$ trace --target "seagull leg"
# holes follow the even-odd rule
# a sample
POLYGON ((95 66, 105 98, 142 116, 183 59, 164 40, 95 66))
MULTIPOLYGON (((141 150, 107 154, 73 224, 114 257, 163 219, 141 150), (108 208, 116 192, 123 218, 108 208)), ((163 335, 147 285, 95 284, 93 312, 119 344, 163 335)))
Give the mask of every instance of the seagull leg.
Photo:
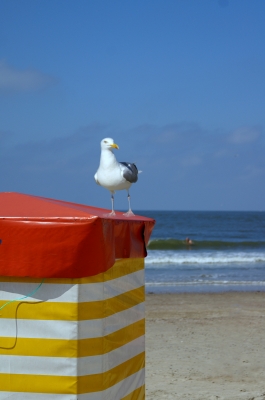
POLYGON ((128 217, 133 216, 134 216, 134 214, 131 209, 130 201, 130 197, 129 190, 127 190, 128 194, 127 198, 128 198, 129 209, 128 212, 123 214, 124 215, 128 217))
POLYGON ((109 212, 109 216, 115 216, 116 215, 114 209, 114 194, 115 193, 111 192, 111 196, 112 210, 110 214, 109 212))
POLYGON ((112 211, 109 213, 104 214, 105 217, 115 216, 116 214, 114 210, 114 193, 116 192, 111 192, 111 199, 112 207, 112 211))
POLYGON ((111 193, 111 198, 112 208, 111 215, 115 215, 114 206, 114 195, 115 194, 111 193))

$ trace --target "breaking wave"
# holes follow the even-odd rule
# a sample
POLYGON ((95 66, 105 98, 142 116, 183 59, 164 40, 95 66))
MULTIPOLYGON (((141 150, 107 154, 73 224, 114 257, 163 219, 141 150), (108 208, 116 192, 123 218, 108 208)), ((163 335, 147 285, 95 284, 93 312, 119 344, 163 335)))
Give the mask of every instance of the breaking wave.
POLYGON ((145 260, 146 265, 159 264, 172 264, 176 265, 187 264, 232 264, 244 264, 265 262, 265 252, 223 252, 219 251, 213 252, 195 252, 189 251, 185 252, 161 251, 156 250, 152 251, 149 251, 147 258, 145 260))

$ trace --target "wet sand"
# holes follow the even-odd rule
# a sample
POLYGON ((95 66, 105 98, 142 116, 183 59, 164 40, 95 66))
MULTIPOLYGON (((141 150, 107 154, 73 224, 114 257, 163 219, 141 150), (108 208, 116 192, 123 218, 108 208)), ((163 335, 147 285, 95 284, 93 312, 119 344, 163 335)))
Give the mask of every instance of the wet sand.
POLYGON ((236 293, 200 294, 148 294, 146 300, 146 400, 177 399, 202 400, 224 399, 231 400, 245 399, 252 400, 265 400, 265 292, 256 292, 252 293, 234 292, 236 293))

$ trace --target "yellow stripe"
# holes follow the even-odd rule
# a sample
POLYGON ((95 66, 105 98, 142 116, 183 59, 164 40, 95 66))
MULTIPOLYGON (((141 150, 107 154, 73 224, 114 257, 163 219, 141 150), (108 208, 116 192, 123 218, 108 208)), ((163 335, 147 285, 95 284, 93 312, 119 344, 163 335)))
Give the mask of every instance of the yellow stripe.
POLYGON ((145 334, 145 318, 135 323, 129 325, 115 332, 105 336, 103 339, 99 338, 87 339, 79 340, 78 357, 106 354, 128 343, 145 334))
MULTIPOLYGON (((96 281, 98 282, 107 281, 115 279, 138 271, 144 269, 144 258, 131 259, 129 258, 127 259, 121 259, 116 261, 113 267, 108 270, 104 273, 104 277, 99 277, 100 281, 96 281)), ((95 279, 98 275, 95 277, 90 277, 95 279)))
POLYGON ((76 394, 77 390, 77 378, 65 376, 55 376, 39 375, 9 374, 0 374, 0 383, 1 391, 14 392, 46 393, 61 394, 76 394))
POLYGON ((10 374, 0 374, 0 385, 1 391, 14 392, 46 393, 59 394, 82 394, 102 391, 111 387, 144 368, 145 360, 145 354, 144 352, 106 372, 101 374, 96 374, 79 377, 71 376, 58 376, 36 375, 10 374))
POLYGON ((145 398, 145 385, 144 385, 139 388, 135 390, 126 396, 121 399, 122 400, 144 400, 145 398))
MULTIPOLYGON (((73 279, 67 278, 46 278, 44 283, 53 284, 81 284, 98 283, 107 281, 118 278, 131 273, 144 269, 144 258, 129 258, 127 259, 122 259, 116 260, 115 264, 111 268, 105 272, 93 276, 82 278, 73 279)), ((32 278, 24 277, 26 278, 12 277, 0 277, 0 282, 25 283, 40 283, 41 278, 32 278)))
POLYGON ((75 340, 45 339, 27 338, 20 338, 0 337, 0 355, 20 356, 59 357, 64 357, 69 358, 95 356, 105 354, 118 348, 145 334, 145 320, 143 319, 103 337, 85 339, 75 340))
MULTIPOLYGON (((9 304, 8 307, 3 308, 0 313, 2 318, 42 320, 53 320, 76 321, 106 318, 114 314, 128 309, 144 301, 145 297, 145 289, 143 285, 142 287, 123 293, 115 297, 99 301, 77 303, 61 302, 30 302, 26 301, 16 302, 9 304)), ((0 303, 0 307, 7 302, 2 300, 0 303)))

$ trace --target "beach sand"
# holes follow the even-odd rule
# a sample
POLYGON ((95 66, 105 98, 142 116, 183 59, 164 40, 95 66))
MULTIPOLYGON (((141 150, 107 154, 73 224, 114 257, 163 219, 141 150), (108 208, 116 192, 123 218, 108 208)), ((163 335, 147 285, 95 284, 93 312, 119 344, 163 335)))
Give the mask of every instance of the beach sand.
POLYGON ((146 299, 146 400, 176 399, 203 400, 223 399, 232 400, 240 399, 257 400, 265 400, 265 292, 237 292, 233 293, 201 294, 147 294, 146 299))

